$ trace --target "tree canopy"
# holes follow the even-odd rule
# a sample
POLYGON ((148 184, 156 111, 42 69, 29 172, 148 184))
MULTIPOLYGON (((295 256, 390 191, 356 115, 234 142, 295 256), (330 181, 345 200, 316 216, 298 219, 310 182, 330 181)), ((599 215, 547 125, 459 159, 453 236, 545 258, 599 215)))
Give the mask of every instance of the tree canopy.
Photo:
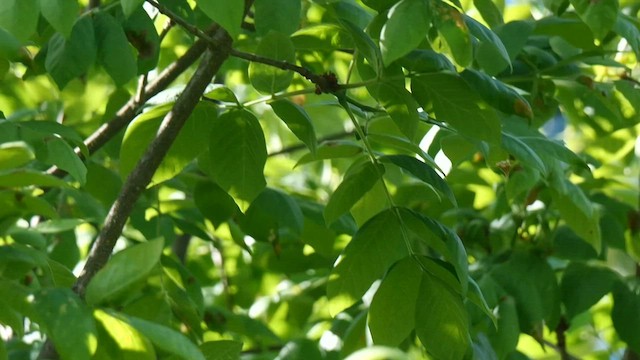
POLYGON ((636 359, 640 357, 640 152, 637 145, 640 115, 640 85, 636 68, 640 47, 639 0, 1 0, 0 11, 0 359, 387 359, 636 359))

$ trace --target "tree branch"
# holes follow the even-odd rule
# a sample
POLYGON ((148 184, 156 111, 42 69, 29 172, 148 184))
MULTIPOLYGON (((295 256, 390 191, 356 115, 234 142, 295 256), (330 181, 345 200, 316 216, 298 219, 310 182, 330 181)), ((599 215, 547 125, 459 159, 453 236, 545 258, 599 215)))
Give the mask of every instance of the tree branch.
MULTIPOLYGON (((196 61, 200 57, 207 47, 207 42, 203 40, 198 40, 190 47, 184 55, 168 66, 151 82, 142 90, 140 90, 124 105, 120 108, 112 119, 101 126, 84 141, 91 155, 102 147, 132 121, 134 117, 138 114, 145 102, 163 90, 196 61)), ((62 177, 66 175, 65 171, 53 166, 47 170, 47 173, 58 177, 62 177)), ((216 24, 210 31, 215 31, 220 28, 216 24)), ((76 148, 76 153, 80 155, 80 150, 76 148)))
MULTIPOLYGON (((273 59, 232 49, 230 49, 230 56, 239 58, 250 61, 264 64, 284 70, 288 70, 296 72, 316 85, 316 93, 335 93, 343 88, 338 83, 335 75, 331 73, 327 73, 319 75, 314 73, 308 69, 288 62, 273 59)), ((189 23, 163 5, 154 0, 147 0, 148 3, 156 8, 160 12, 182 27, 193 35, 210 43, 212 42, 211 37, 197 27, 189 23)))

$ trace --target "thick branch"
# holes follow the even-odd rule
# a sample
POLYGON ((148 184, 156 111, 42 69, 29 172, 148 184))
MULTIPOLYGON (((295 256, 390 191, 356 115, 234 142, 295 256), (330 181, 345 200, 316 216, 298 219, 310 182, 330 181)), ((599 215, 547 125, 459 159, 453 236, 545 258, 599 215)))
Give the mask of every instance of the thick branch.
POLYGON ((119 196, 111 208, 105 220, 105 224, 100 233, 81 274, 74 286, 74 290, 81 296, 85 294, 86 287, 91 279, 107 262, 136 201, 145 189, 159 165, 187 119, 190 115, 213 76, 228 56, 231 41, 225 31, 218 31, 215 38, 218 47, 206 51, 200 65, 171 110, 164 119, 156 136, 125 182, 119 196))
MULTIPOLYGON (((316 85, 316 93, 334 93, 342 89, 334 75, 330 73, 318 75, 303 67, 284 61, 277 60, 253 54, 242 52, 231 48, 230 53, 231 56, 254 62, 260 63, 275 67, 284 70, 288 70, 296 72, 316 85)), ((163 14, 182 27, 191 34, 212 44, 212 38, 197 27, 191 24, 173 12, 165 6, 154 0, 147 0, 148 3, 157 8, 159 12, 163 14)))
MULTIPOLYGON (((91 154, 98 150, 128 125, 139 112, 146 101, 168 87, 168 86, 200 57, 207 47, 207 42, 203 40, 198 40, 191 46, 183 56, 167 67, 151 82, 145 86, 144 90, 140 91, 135 95, 124 105, 119 109, 114 117, 99 128, 85 140, 85 144, 91 154)), ((52 167, 47 172, 55 176, 62 177, 67 173, 56 167, 52 167)), ((219 29, 216 25, 211 31, 219 29)))

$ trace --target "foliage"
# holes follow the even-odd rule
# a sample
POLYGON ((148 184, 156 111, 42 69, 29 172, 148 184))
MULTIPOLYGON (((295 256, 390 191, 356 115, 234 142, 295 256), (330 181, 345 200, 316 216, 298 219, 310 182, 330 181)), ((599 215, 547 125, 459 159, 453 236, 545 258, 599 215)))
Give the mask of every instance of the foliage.
POLYGON ((54 358, 71 359, 417 359, 636 358, 640 352, 640 221, 637 148, 640 90, 635 69, 640 49, 640 1, 632 0, 398 0, 225 0, 2 0, 0 10, 0 359, 54 358))

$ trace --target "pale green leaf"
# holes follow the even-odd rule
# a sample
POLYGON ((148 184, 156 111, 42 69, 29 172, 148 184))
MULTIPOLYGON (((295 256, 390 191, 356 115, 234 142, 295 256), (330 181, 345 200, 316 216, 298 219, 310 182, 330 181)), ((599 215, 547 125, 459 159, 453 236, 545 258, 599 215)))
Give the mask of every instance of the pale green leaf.
POLYGON ((38 19, 40 12, 40 5, 38 0, 4 0, 0 2, 0 28, 2 28, 21 41, 25 41, 36 31, 38 19))
POLYGON ((116 357, 123 360, 151 360, 156 358, 155 350, 149 341, 127 322, 101 309, 95 309, 94 314, 97 324, 104 334, 111 338, 112 342, 101 339, 98 345, 97 353, 102 355, 104 359, 112 358, 116 357))
POLYGON ((469 333, 469 322, 467 312, 459 294, 454 293, 439 280, 430 274, 424 272, 416 304, 416 334, 428 352, 438 359, 462 360, 470 349, 471 340, 469 333))
POLYGON ((327 224, 330 224, 337 220, 340 216, 349 210, 362 196, 372 188, 377 181, 381 180, 381 177, 384 172, 384 168, 369 162, 347 174, 341 183, 332 195, 328 202, 324 211, 324 216, 327 224))
POLYGON ((227 0, 223 1, 217 0, 198 0, 197 3, 198 7, 211 19, 216 22, 226 30, 234 40, 239 36, 244 15, 244 10, 245 2, 242 0, 227 0))
POLYGON ((473 56, 473 48, 470 34, 462 14, 457 9, 445 4, 436 6, 437 15, 434 19, 436 27, 438 31, 446 43, 456 63, 461 66, 465 67, 471 64, 473 56))
POLYGON ((430 25, 429 4, 427 0, 401 0, 388 11, 388 18, 382 30, 380 37, 380 47, 384 64, 387 65, 407 54, 425 40, 428 29, 430 25))
POLYGON ((36 321, 52 341, 61 358, 73 360, 80 360, 89 359, 96 350, 97 346, 97 334, 94 320, 90 311, 78 296, 69 289, 61 288, 42 290, 36 294, 33 306, 36 321))
MULTIPOLYGON (((249 64, 249 78, 253 86, 262 93, 271 94, 284 90, 289 86, 293 78, 293 72, 289 70, 282 70, 270 65, 253 62, 249 64)), ((260 42, 256 50, 256 54, 276 60, 285 61, 291 63, 295 63, 295 56, 293 44, 288 36, 277 32, 269 32, 260 42)))
POLYGON ((573 5, 581 19, 588 25, 597 39, 603 39, 614 26, 617 20, 619 7, 619 3, 618 0, 597 1, 589 0, 570 0, 571 4, 573 5))
POLYGON ((4 170, 13 168, 20 167, 28 163, 35 158, 35 156, 30 148, 26 143, 22 142, 11 142, 9 143, 5 143, 0 145, 0 170, 4 170))
POLYGON ((44 187, 68 187, 69 185, 64 181, 56 177, 40 172, 26 169, 24 170, 19 170, 0 174, 0 186, 7 187, 23 187, 33 185, 44 187))
POLYGON ((40 0, 41 13, 46 20, 50 23, 53 28, 67 38, 70 36, 73 25, 78 17, 79 13, 79 8, 77 0, 40 0))
POLYGON ((413 258, 409 257, 402 260, 395 265, 385 277, 374 296, 369 309, 369 327, 375 344, 397 346, 408 337, 415 327, 416 305, 422 276, 422 272, 413 258))
POLYGON ((406 245, 402 235, 403 230, 394 208, 382 212, 372 218, 361 227, 344 250, 338 263, 332 270, 327 287, 327 294, 329 298, 329 309, 332 314, 336 314, 352 305, 361 298, 374 281, 380 278, 393 263, 409 255, 406 245))
POLYGON ((85 296, 87 303, 95 305, 109 301, 120 295, 131 285, 146 278, 159 261, 164 244, 163 239, 158 239, 138 244, 126 249, 114 255, 109 261, 106 266, 97 273, 87 287, 85 296))

